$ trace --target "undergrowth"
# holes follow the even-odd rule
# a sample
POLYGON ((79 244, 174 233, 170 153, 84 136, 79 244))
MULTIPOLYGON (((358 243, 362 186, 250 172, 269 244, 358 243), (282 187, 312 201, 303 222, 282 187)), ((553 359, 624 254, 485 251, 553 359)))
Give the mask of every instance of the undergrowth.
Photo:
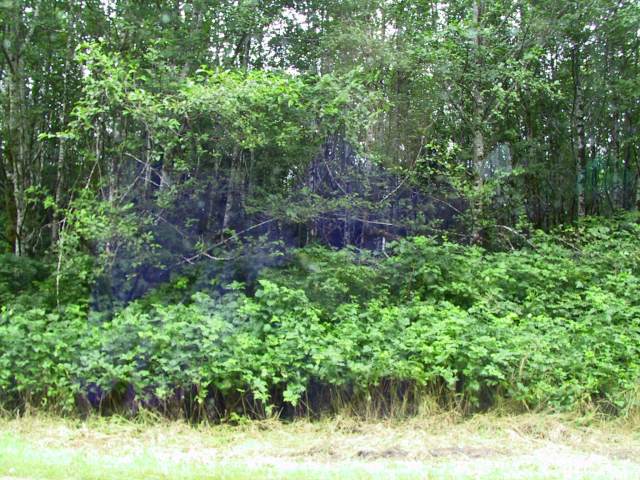
POLYGON ((429 402, 466 413, 502 405, 514 410, 546 409, 565 410, 593 409, 614 415, 638 415, 640 362, 640 227, 636 216, 624 216, 611 221, 593 220, 551 234, 535 233, 523 249, 499 253, 420 236, 395 242, 385 256, 350 250, 335 251, 317 246, 296 251, 284 268, 263 271, 255 285, 232 284, 221 290, 195 291, 187 303, 165 303, 158 294, 135 301, 106 319, 78 303, 52 308, 36 306, 5 293, 0 323, 0 403, 5 409, 23 411, 28 407, 69 412, 130 413, 148 409, 172 417, 199 419, 313 415, 346 410, 356 415, 414 415, 431 407, 429 402))

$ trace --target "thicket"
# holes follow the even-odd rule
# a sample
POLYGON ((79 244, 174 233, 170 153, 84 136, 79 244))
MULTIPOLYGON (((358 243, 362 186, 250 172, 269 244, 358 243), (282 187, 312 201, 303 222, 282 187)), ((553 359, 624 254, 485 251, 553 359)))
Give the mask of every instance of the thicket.
POLYGON ((370 408, 379 414, 414 413, 427 398, 468 412, 507 403, 518 409, 571 409, 593 406, 611 413, 622 413, 637 405, 640 370, 640 226, 637 215, 624 215, 614 220, 592 219, 551 234, 532 232, 521 248, 500 252, 452 243, 445 238, 414 237, 397 241, 380 253, 312 246, 290 252, 281 267, 262 270, 255 282, 202 286, 202 281, 182 277, 111 314, 98 313, 85 301, 56 306, 44 294, 54 281, 31 259, 31 271, 3 261, 0 282, 3 305, 0 320, 0 402, 5 409, 23 409, 30 406, 68 411, 131 412, 147 407, 172 416, 222 419, 236 415, 317 414, 343 407, 370 408), (167 292, 178 292, 189 300, 177 303, 167 292))
POLYGON ((466 412, 507 403, 513 408, 573 409, 588 406, 619 414, 633 408, 638 398, 638 214, 640 203, 640 40, 640 3, 636 0, 506 0, 502 1, 308 0, 239 1, 137 0, 0 0, 0 407, 135 413, 141 407, 188 418, 317 414, 346 407, 378 414, 416 413, 427 398, 466 412))

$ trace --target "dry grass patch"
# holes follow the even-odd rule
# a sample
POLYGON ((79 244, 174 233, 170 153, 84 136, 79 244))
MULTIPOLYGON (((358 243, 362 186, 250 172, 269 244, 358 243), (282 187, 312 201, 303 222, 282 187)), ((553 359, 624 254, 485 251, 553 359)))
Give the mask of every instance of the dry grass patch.
MULTIPOLYGON (((154 419, 150 421, 130 421, 120 418, 92 418, 84 422, 39 416, 0 420, 0 439, 13 439, 34 452, 63 452, 77 459, 89 458, 107 465, 117 462, 120 468, 138 464, 143 458, 147 469, 157 465, 171 474, 172 468, 197 467, 193 477, 186 474, 175 478, 243 478, 242 473, 256 468, 279 472, 297 472, 301 469, 312 478, 334 478, 320 473, 327 471, 345 472, 362 471, 364 475, 353 478, 378 478, 381 470, 391 478, 415 478, 411 472, 422 472, 418 478, 504 478, 554 478, 640 478, 640 430, 632 423, 563 415, 527 414, 514 416, 485 414, 463 419, 456 415, 441 413, 427 417, 402 420, 364 421, 346 416, 314 422, 300 420, 289 423, 272 420, 251 422, 239 425, 191 425, 154 419), (240 473, 231 477, 209 476, 202 472, 217 471, 221 465, 239 467, 240 473), (408 476, 389 474, 391 468, 401 468, 408 476), (520 477, 514 474, 522 471, 531 475, 520 477), (435 476, 423 476, 424 471, 435 476)), ((0 475, 10 473, 3 470, 0 461, 0 475)))

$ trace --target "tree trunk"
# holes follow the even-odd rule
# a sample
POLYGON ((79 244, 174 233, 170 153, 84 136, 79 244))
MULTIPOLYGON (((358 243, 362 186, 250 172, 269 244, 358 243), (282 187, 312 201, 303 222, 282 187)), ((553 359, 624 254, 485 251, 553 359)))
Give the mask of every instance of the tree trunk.
MULTIPOLYGON (((480 235, 480 226, 478 221, 482 214, 483 207, 482 196, 482 188, 484 184, 483 173, 483 166, 485 145, 485 141, 483 131, 484 109, 484 101, 482 91, 481 80, 477 80, 477 83, 473 89, 472 95, 473 99, 473 131, 472 154, 472 161, 476 176, 476 196, 474 208, 472 236, 473 241, 478 242, 480 235)), ((481 0, 475 0, 473 3, 473 13, 474 29, 473 39, 474 43, 476 75, 480 75, 481 65, 481 54, 480 50, 482 43, 482 39, 479 31, 481 24, 482 7, 481 0)))
POLYGON ((23 76, 23 63, 19 56, 13 59, 8 82, 9 109, 8 114, 8 164, 6 170, 12 186, 13 198, 15 213, 14 228, 15 232, 14 245, 14 253, 21 256, 25 251, 26 244, 25 237, 26 201, 25 192, 28 186, 28 181, 26 177, 29 155, 26 135, 25 108, 26 97, 23 76))
MULTIPOLYGON (((56 243, 59 238, 59 227, 60 222, 59 209, 61 208, 64 179, 65 147, 65 139, 60 137, 59 144, 59 148, 56 169, 56 180, 55 203, 55 207, 56 209, 53 215, 51 236, 52 234, 52 243, 56 243)), ((62 117, 64 117, 63 113, 62 117)))
MULTIPOLYGON (((52 244, 56 243, 59 237, 60 217, 59 212, 62 207, 63 190, 65 182, 65 171, 64 169, 66 157, 66 139, 62 137, 59 140, 59 148, 56 166, 55 195, 55 208, 51 228, 52 244)), ((69 35, 67 47, 67 54, 64 67, 65 77, 63 81, 62 108, 59 120, 60 124, 59 129, 64 129, 66 122, 67 96, 68 87, 66 77, 71 59, 74 53, 72 42, 72 35, 69 35)))
MULTIPOLYGON (((622 191, 622 207, 627 210, 632 210, 636 204, 637 176, 632 159, 634 146, 632 141, 627 140, 624 149, 622 191)), ((624 114, 625 120, 625 127, 627 138, 629 138, 633 135, 632 130, 630 114, 624 114)))
POLYGON ((585 197, 585 183, 587 152, 583 98, 583 91, 581 83, 581 74, 580 55, 578 47, 574 47, 572 54, 574 89, 574 98, 573 119, 576 138, 576 160, 575 164, 576 172, 576 185, 577 211, 578 217, 584 217, 586 212, 585 197))

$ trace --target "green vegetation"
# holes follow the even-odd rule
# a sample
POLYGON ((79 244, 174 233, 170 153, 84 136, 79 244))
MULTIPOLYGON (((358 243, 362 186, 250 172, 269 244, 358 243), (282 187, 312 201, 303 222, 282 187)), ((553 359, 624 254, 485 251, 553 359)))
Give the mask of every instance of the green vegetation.
POLYGON ((171 418, 241 422, 248 418, 317 417, 346 410, 357 416, 412 416, 436 405, 466 414, 501 407, 513 410, 594 411, 625 417, 640 409, 640 155, 640 2, 636 0, 156 0, 0 0, 0 410, 22 414, 32 409, 77 415, 155 412, 171 418))
POLYGON ((106 412, 144 407, 191 418, 309 414, 333 411, 350 402, 355 410, 402 415, 415 413, 426 396, 464 411, 490 407, 505 400, 518 409, 595 407, 614 414, 638 407, 638 379, 640 375, 640 226, 635 215, 609 222, 591 221, 553 236, 539 232, 531 236, 529 246, 512 252, 492 252, 419 236, 392 244, 386 257, 363 252, 310 247, 294 251, 287 267, 265 270, 251 287, 235 283, 222 293, 200 289, 189 297, 187 284, 181 287, 188 301, 163 303, 157 294, 134 301, 108 319, 98 318, 75 304, 52 310, 17 304, 3 309, 0 325, 0 395, 6 408, 47 405, 71 410, 92 404, 106 412))

